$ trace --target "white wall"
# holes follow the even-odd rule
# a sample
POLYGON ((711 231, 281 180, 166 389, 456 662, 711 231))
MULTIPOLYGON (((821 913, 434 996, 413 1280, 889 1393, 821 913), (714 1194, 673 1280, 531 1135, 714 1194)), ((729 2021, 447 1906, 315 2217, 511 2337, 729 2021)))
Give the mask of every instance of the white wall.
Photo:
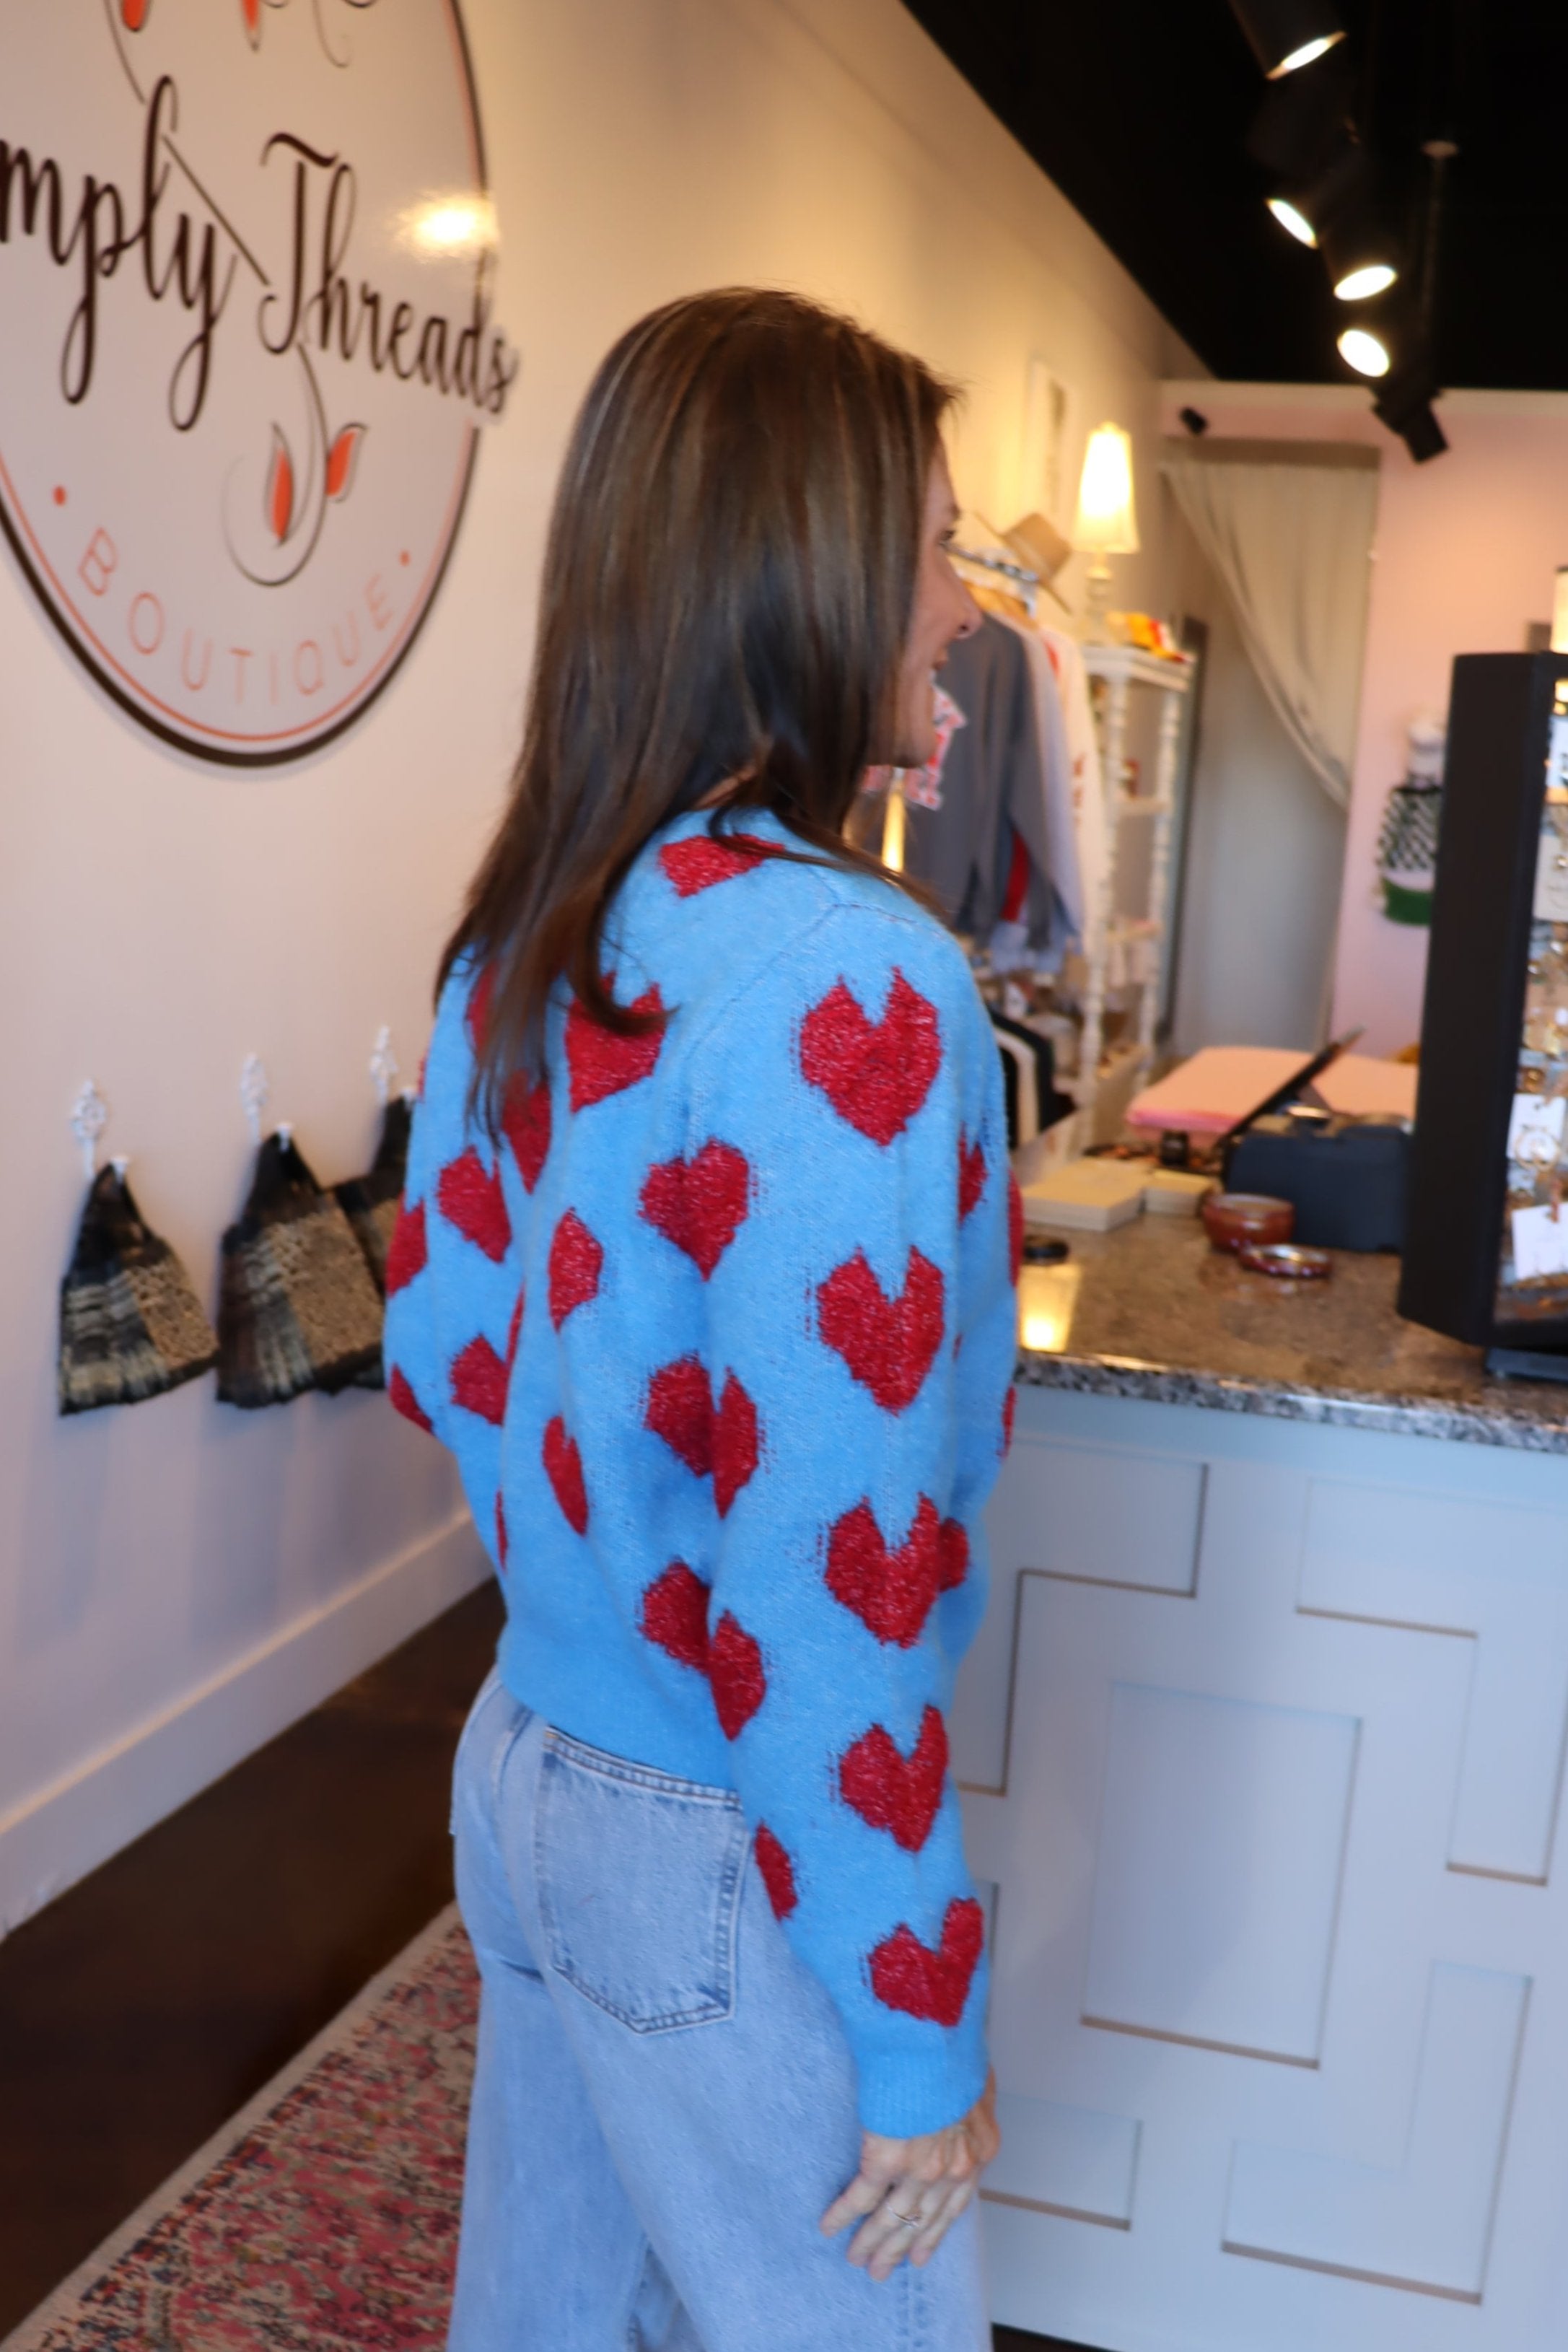
POLYGON ((324 1179, 361 1163, 374 1127, 364 1063, 378 1024, 390 1021, 407 1069, 418 1063, 435 951, 496 810, 517 725, 545 508, 570 415, 597 357, 630 318, 677 291, 739 278, 789 282, 851 307, 970 385, 956 453, 961 492, 1006 524, 1017 502, 1017 447, 1030 355, 1041 354, 1075 394, 1064 482, 1074 483, 1083 433, 1106 415, 1133 429, 1146 485, 1146 553, 1121 569, 1118 593, 1158 604, 1155 380, 1194 367, 1145 299, 893 0, 471 0, 466 11, 502 229, 498 316, 524 354, 521 383, 482 454, 476 493, 441 600, 414 656, 356 732, 296 772, 242 780, 173 759, 95 698, 9 569, 0 572, 0 998, 10 1009, 0 1274, 0 1927, 110 1852, 468 1585, 481 1570, 445 1459, 375 1398, 313 1399, 256 1416, 217 1406, 209 1383, 129 1411, 58 1423, 52 1397, 55 1295, 80 1194, 66 1114, 89 1073, 115 1107, 110 1148, 131 1152, 141 1204, 210 1287, 218 1233, 241 1202, 248 1151, 235 1090, 242 1055, 262 1053, 283 1115, 324 1179))

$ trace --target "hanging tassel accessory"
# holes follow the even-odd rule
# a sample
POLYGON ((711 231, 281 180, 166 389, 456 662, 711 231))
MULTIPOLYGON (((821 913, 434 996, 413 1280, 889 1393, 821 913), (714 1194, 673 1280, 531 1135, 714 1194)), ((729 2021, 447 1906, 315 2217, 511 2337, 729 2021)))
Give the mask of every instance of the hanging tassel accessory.
POLYGON ((381 1028, 369 1066, 383 1117, 380 1139, 371 1168, 366 1174, 340 1181, 331 1189, 348 1217, 362 1249, 379 1293, 384 1297, 386 1263, 404 1188, 412 1123, 413 1094, 393 1092, 400 1068, 392 1047, 390 1029, 381 1028))
POLYGON ((72 1121, 89 1185, 71 1262, 61 1286, 58 1363, 58 1408, 62 1416, 143 1401, 197 1379, 217 1361, 217 1345, 188 1274, 171 1246, 145 1225, 126 1180, 128 1161, 121 1158, 95 1171, 97 1144, 107 1120, 107 1106, 89 1081, 77 1100, 72 1121))
MULTIPOLYGON (((337 1393, 380 1364, 382 1305, 353 1228, 339 1202, 322 1189, 292 1140, 291 1129, 283 1125, 258 1145, 252 1187, 241 1217, 222 1237, 219 1324, 218 1395, 245 1410, 281 1403, 312 1388, 337 1393)), ((252 1055, 242 1076, 242 1099, 256 1136, 267 1093, 265 1071, 252 1055)))

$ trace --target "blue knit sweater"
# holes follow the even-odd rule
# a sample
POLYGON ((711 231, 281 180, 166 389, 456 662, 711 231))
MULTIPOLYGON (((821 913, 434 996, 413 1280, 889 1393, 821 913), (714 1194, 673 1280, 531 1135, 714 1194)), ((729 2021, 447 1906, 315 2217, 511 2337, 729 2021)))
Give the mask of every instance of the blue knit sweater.
POLYGON ((793 838, 771 817, 747 813, 721 845, 701 814, 675 820, 643 852, 612 908, 605 950, 617 1000, 666 1013, 663 1033, 622 1040, 562 1000, 550 1012, 542 1079, 513 1081, 496 1143, 465 1111, 486 982, 459 971, 444 992, 414 1123, 405 1206, 388 1267, 387 1372, 395 1402, 454 1449, 508 1606, 498 1663, 511 1694, 570 1735, 653 1768, 738 1791, 768 1897, 798 1954, 829 1989, 856 2059, 865 2126, 904 2137, 956 2120, 984 2088, 985 1924, 965 1863, 943 1717, 986 1595, 980 1512, 1008 1442, 1018 1240, 996 1046, 962 954, 942 928, 887 884, 765 855, 793 838))

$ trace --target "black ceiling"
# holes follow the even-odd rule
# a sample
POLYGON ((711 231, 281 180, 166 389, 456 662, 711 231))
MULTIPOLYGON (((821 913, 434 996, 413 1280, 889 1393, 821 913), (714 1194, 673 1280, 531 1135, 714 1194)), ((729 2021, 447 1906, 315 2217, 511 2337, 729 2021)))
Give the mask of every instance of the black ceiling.
MULTIPOLYGON (((1226 0, 904 0, 912 14, 1130 270, 1162 312, 1218 376, 1245 381, 1356 382, 1333 348, 1347 313, 1330 293, 1319 255, 1292 242, 1264 208, 1267 176, 1248 157, 1244 141, 1267 88, 1226 0)), ((1391 198, 1418 261, 1430 174, 1422 142, 1446 136, 1460 150, 1446 172, 1431 324, 1437 373, 1444 386, 1568 389, 1568 6, 1561 0, 1342 0, 1361 131, 1388 176, 1391 198)))

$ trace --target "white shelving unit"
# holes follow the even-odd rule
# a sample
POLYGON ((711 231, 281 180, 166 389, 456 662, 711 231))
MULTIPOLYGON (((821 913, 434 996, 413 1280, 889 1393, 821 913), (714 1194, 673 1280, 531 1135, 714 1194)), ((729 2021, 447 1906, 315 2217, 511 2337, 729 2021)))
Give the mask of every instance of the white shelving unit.
POLYGON ((1078 1146, 1114 1139, 1126 1106, 1152 1066, 1165 964, 1167 902, 1183 710, 1196 675, 1196 661, 1163 658, 1130 646, 1084 646, 1088 677, 1103 689, 1094 697, 1108 822, 1109 855, 1099 903, 1091 915, 1079 1074, 1069 1089, 1079 1104, 1078 1146), (1145 971, 1128 983, 1140 991, 1135 1034, 1106 1054, 1103 1043, 1105 1003, 1112 951, 1150 942, 1145 971), (1126 788, 1129 723, 1134 693, 1158 696, 1156 746, 1150 791, 1132 794, 1126 788), (1146 903, 1141 914, 1117 912, 1117 882, 1123 830, 1129 823, 1149 826, 1146 903))

